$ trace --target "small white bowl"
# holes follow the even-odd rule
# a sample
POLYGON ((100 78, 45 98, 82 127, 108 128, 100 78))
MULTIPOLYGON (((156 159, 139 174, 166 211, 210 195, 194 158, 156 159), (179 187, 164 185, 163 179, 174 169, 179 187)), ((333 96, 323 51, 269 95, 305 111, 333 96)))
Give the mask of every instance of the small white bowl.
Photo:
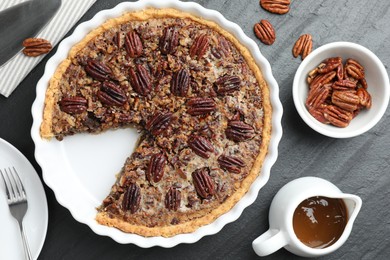
POLYGON ((298 69, 295 75, 293 85, 293 98, 297 111, 302 118, 311 128, 320 133, 327 136, 337 138, 347 138, 357 136, 371 129, 381 118, 385 112, 389 103, 390 93, 389 78, 386 69, 380 60, 373 52, 362 46, 354 43, 346 42, 334 42, 322 46, 316 49, 303 60, 298 69), (309 87, 306 80, 309 72, 320 64, 324 59, 337 56, 341 56, 344 62, 349 58, 357 60, 365 69, 365 75, 368 86, 368 91, 372 98, 372 107, 361 111, 350 123, 346 128, 341 128, 321 123, 311 116, 306 108, 305 103, 308 93, 309 87))

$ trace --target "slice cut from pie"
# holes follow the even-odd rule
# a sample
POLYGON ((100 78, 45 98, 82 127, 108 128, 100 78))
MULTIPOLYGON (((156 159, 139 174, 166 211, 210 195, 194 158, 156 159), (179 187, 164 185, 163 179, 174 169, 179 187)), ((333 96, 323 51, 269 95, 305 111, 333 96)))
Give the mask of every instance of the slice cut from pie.
POLYGON ((101 224, 115 227, 125 232, 134 233, 144 236, 170 236, 191 232, 209 223, 228 211, 242 198, 258 175, 268 148, 271 126, 271 109, 268 86, 249 51, 231 34, 213 22, 173 9, 147 9, 142 11, 128 13, 108 21, 88 34, 84 39, 72 48, 67 59, 60 64, 47 89, 41 129, 41 137, 62 140, 65 136, 86 132, 96 133, 119 127, 136 127, 142 131, 142 138, 135 150, 127 159, 110 192, 98 210, 96 220, 101 224))

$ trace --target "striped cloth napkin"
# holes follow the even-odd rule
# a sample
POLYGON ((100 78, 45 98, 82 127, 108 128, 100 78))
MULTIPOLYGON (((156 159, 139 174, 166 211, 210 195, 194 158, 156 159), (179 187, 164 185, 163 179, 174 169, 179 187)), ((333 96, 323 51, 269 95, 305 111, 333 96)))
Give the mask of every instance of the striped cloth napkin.
MULTIPOLYGON (((54 16, 44 28, 34 37, 43 38, 51 42, 54 47, 90 7, 96 0, 63 0, 60 8, 54 16)), ((20 52, 10 60, 0 67, 0 93, 7 98, 26 76, 42 59, 44 55, 39 56, 34 58, 26 56, 20 52)), ((0 11, 17 4, 18 4, 27 0, 2 0, 0 3, 0 11)))

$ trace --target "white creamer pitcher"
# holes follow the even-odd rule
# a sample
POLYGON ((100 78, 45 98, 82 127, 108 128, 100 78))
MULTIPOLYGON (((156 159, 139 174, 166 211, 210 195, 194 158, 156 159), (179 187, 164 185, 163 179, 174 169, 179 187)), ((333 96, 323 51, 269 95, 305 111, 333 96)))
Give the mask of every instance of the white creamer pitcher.
POLYGON ((335 251, 344 244, 351 232, 353 224, 360 209, 362 204, 360 197, 342 192, 333 184, 323 179, 316 177, 304 177, 291 181, 281 188, 275 196, 270 206, 269 219, 269 230, 253 241, 252 245, 255 252, 260 256, 266 256, 278 250, 283 247, 287 250, 297 255, 307 257, 315 257, 325 255, 335 251), (294 211, 303 200, 317 196, 321 196, 330 198, 341 199, 344 201, 347 211, 348 220, 344 230, 340 238, 333 244, 324 248, 313 248, 306 245, 299 240, 294 231, 293 224, 293 219, 294 211))

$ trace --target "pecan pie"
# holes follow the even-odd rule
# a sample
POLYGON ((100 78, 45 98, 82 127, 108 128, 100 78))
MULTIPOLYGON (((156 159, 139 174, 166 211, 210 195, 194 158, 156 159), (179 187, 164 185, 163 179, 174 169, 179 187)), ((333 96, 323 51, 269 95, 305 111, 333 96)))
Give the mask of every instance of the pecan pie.
POLYGON ((219 216, 228 211, 242 198, 258 175, 268 148, 271 128, 271 110, 268 87, 250 53, 236 38, 216 24, 198 17, 172 9, 147 9, 142 11, 127 13, 120 17, 109 20, 89 34, 71 49, 68 58, 60 64, 50 82, 46 96, 41 135, 44 139, 54 137, 61 141, 65 136, 85 132, 98 133, 108 129, 123 127, 135 127, 142 131, 140 140, 134 152, 128 157, 111 190, 98 209, 96 220, 101 224, 115 227, 125 232, 134 233, 144 236, 169 236, 191 232, 202 226, 210 223, 219 216))

